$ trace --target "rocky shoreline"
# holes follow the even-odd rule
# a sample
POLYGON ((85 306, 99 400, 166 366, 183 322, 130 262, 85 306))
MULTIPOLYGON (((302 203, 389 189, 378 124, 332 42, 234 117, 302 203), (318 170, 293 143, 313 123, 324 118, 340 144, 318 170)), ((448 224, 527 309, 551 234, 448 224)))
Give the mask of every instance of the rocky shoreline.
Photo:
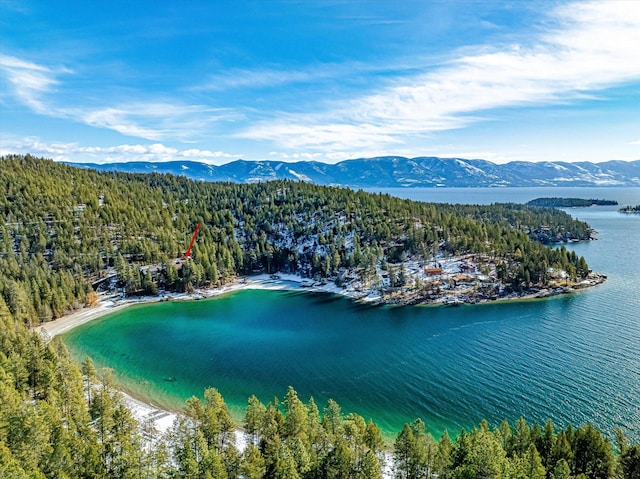
POLYGON ((475 290, 444 292, 437 294, 421 291, 409 290, 382 295, 376 298, 371 298, 365 293, 349 294, 352 298, 373 303, 396 305, 418 305, 451 306, 482 304, 499 301, 511 301, 546 298, 573 293, 604 283, 607 279, 606 275, 593 272, 585 279, 578 282, 565 282, 544 286, 534 286, 520 291, 507 293, 496 288, 483 288, 475 290))

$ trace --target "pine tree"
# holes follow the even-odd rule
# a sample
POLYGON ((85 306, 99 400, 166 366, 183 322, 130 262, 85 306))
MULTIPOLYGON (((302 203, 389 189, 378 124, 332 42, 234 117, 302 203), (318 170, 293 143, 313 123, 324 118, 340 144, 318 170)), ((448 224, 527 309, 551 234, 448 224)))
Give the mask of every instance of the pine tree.
POLYGON ((284 438, 293 438, 301 436, 308 437, 308 424, 307 420, 308 412, 305 405, 299 399, 295 390, 290 385, 284 399, 285 413, 285 418, 283 434, 284 438))
POLYGON ((245 449, 242 456, 242 461, 240 467, 240 475, 245 479, 261 479, 265 473, 265 461, 260 452, 253 444, 249 444, 245 449))
POLYGON ((95 368, 94 364, 91 358, 87 356, 82 363, 82 374, 84 378, 84 387, 87 400, 87 403, 91 404, 92 396, 92 388, 97 379, 97 372, 95 368))
POLYGON ((248 402, 245 414, 245 420, 244 424, 245 430, 249 437, 252 444, 257 445, 261 432, 261 427, 263 423, 266 410, 265 406, 261 403, 255 395, 251 395, 248 402))
POLYGON ((331 436, 335 437, 341 435, 343 430, 342 421, 343 420, 340 406, 332 399, 329 399, 327 405, 324 409, 324 414, 323 418, 322 423, 325 429, 331 436))
POLYGON ((620 454, 620 463, 624 479, 640 479, 640 445, 636 445, 634 446, 629 446, 620 454))
POLYGON ((565 459, 560 459, 556 464, 553 470, 551 477, 553 479, 570 479, 571 475, 571 471, 569 465, 565 459))
POLYGON ((526 453, 523 457, 523 461, 525 476, 529 479, 545 479, 546 475, 546 471, 544 467, 540 456, 533 442, 529 447, 526 453))

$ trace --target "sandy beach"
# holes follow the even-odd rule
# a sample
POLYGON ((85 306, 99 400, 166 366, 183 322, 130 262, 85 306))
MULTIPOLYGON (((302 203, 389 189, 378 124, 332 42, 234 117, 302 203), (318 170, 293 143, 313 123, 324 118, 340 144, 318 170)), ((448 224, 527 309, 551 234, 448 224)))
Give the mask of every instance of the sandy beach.
MULTIPOLYGON (((43 324, 33 329, 49 340, 57 335, 65 333, 78 326, 134 304, 141 304, 166 300, 194 300, 212 297, 244 289, 263 289, 278 290, 299 289, 304 279, 298 275, 280 274, 276 280, 269 275, 264 274, 248 278, 241 278, 224 286, 208 289, 199 289, 192 293, 168 293, 163 296, 147 296, 132 298, 122 298, 114 295, 102 296, 98 305, 84 308, 55 320, 43 324)), ((304 289, 310 291, 320 291, 343 294, 343 290, 328 282, 326 285, 304 289)))
POLYGON ((116 304, 112 299, 102 300, 98 305, 91 307, 87 307, 52 321, 42 324, 34 329, 47 339, 51 339, 57 335, 62 334, 80 325, 110 313, 122 309, 131 303, 116 304))

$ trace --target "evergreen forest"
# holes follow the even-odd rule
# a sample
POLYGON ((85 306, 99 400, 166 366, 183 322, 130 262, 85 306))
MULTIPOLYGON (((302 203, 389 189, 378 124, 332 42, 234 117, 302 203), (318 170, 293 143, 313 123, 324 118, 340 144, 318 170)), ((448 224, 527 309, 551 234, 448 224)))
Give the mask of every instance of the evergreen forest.
POLYGON ((628 205, 624 207, 619 209, 619 212, 627 214, 639 214, 640 212, 640 204, 634 206, 628 205))
POLYGON ((616 431, 614 444, 604 435, 589 424, 557 430, 550 419, 545 425, 528 424, 522 417, 512 426, 506 421, 492 429, 486 422, 453 438, 447 432, 437 441, 419 419, 405 426, 397 435, 392 451, 388 450, 376 425, 354 413, 344 414, 337 403, 331 400, 321 408, 310 398, 304 403, 290 387, 282 401, 275 398, 265 405, 254 396, 248 399, 243 427, 248 444, 242 450, 236 446, 233 422, 222 397, 216 389, 207 389, 201 398, 190 398, 168 432, 161 434, 148 424, 138 424, 116 390, 109 369, 97 371, 89 357, 79 366, 73 362, 59 337, 48 343, 13 318, 4 300, 0 297, 0 477, 8 479, 113 479, 122 478, 257 479, 338 478, 373 479, 382 477, 383 467, 391 467, 393 476, 399 479, 441 478, 468 479, 486 478, 491 479, 638 479, 640 475, 640 444, 631 444, 621 431, 616 431))
POLYGON ((0 293, 14 318, 31 326, 63 316, 71 310, 97 302, 96 290, 113 283, 125 294, 156 294, 158 290, 179 292, 222 285, 244 274, 288 272, 311 278, 341 280, 341 272, 348 271, 364 282, 374 278, 380 265, 394 264, 401 271, 406 260, 429 261, 453 255, 472 255, 495 267, 497 279, 510 290, 520 291, 547 285, 553 269, 565 271, 568 278, 576 282, 590 273, 585 259, 563 248, 552 248, 544 243, 590 239, 590 226, 559 210, 512 204, 495 204, 490 206, 434 204, 399 199, 392 196, 288 181, 248 184, 194 182, 182 177, 154 174, 130 174, 79 169, 37 157, 12 155, 0 158, 0 293), (183 259, 196 224, 202 224, 189 261, 183 259))
POLYGON ((472 254, 489 256, 501 265, 502 280, 514 289, 545 282, 547 267, 561 268, 576 279, 588 273, 587 263, 564 249, 542 245, 541 230, 547 239, 588 239, 590 228, 558 210, 510 204, 479 206, 427 204, 377 194, 284 181, 250 185, 200 183, 169 175, 106 173, 84 170, 28 156, 8 156, 0 159, 0 209, 4 218, 0 225, 0 478, 199 478, 234 479, 267 478, 381 478, 384 470, 398 478, 589 478, 636 479, 640 477, 640 448, 617 430, 614 441, 588 424, 555 429, 553 423, 529 424, 522 418, 512 424, 489 425, 484 421, 470 431, 453 431, 436 440, 421 420, 403 426, 390 450, 376 425, 355 413, 344 414, 334 400, 318 406, 311 397, 304 402, 293 389, 265 404, 253 395, 248 399, 243 427, 248 445, 239 448, 235 438, 235 427, 222 396, 214 388, 188 400, 173 426, 162 435, 149 424, 138 424, 125 404, 108 369, 97 371, 89 357, 77 366, 58 337, 48 342, 28 328, 96 301, 100 283, 110 278, 128 294, 155 294, 159 288, 182 291, 197 287, 221 285, 244 273, 290 271, 311 277, 336 278, 341 268, 351 269, 366 278, 380 262, 400 263, 410 258, 432 259, 436 255, 472 254), (202 225, 190 262, 181 260, 197 223, 202 225))

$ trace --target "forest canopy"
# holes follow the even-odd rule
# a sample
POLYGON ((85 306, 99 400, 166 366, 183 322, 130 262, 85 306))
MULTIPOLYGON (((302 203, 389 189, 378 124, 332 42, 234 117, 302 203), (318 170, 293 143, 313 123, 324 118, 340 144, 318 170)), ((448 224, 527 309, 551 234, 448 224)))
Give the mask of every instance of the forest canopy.
POLYGON ((242 451, 235 445, 233 424, 221 394, 213 388, 190 400, 166 436, 137 423, 114 387, 110 370, 97 371, 88 357, 79 368, 58 338, 48 343, 25 326, 63 316, 68 310, 96 301, 94 286, 113 275, 119 286, 130 294, 222 284, 243 273, 287 271, 326 278, 335 277, 340 268, 350 268, 366 277, 382 262, 400 263, 412 257, 427 262, 437 255, 475 254, 495 258, 505 284, 522 288, 533 282, 544 283, 547 268, 561 268, 575 278, 588 274, 586 261, 563 248, 550 248, 542 242, 590 238, 589 226, 558 210, 511 204, 484 206, 433 204, 403 200, 384 195, 282 180, 263 184, 199 183, 171 175, 107 173, 83 170, 27 155, 0 158, 0 313, 0 477, 69 478, 374 478, 381 477, 384 457, 391 458, 396 478, 637 478, 640 467, 640 447, 617 433, 615 449, 607 437, 589 425, 556 430, 551 420, 543 426, 520 421, 491 426, 485 422, 452 438, 446 434, 436 441, 420 419, 404 426, 395 440, 393 453, 387 457, 378 426, 355 413, 345 414, 334 400, 318 407, 311 398, 301 400, 294 389, 264 405, 256 396, 248 399, 244 427, 250 443, 242 451), (198 222, 202 224, 191 262, 180 261, 198 222))
POLYGON ((169 291, 187 291, 203 286, 216 287, 242 274, 289 272, 305 277, 336 279, 341 271, 349 270, 363 280, 374 277, 381 264, 397 264, 399 269, 409 259, 425 263, 438 257, 471 254, 491 262, 498 280, 515 291, 548 284, 551 270, 562 270, 574 281, 590 273, 586 261, 563 248, 550 248, 542 243, 589 239, 591 231, 588 225, 559 210, 513 204, 475 205, 433 204, 400 199, 388 195, 288 181, 248 184, 194 182, 182 177, 154 174, 127 174, 80 169, 27 155, 0 158, 0 213, 0 292, 14 317, 31 325, 59 317, 73 309, 96 301, 94 290, 107 278, 113 278, 126 294, 156 294, 159 288, 169 291), (197 223, 202 223, 190 262, 181 261, 197 223))
POLYGON ((187 478, 198 479, 323 479, 338 478, 371 479, 381 478, 383 467, 389 468, 397 479, 430 478, 559 479, 563 478, 604 479, 637 479, 640 472, 640 445, 629 441, 621 431, 615 432, 615 443, 589 424, 558 429, 550 419, 543 425, 527 423, 523 417, 511 425, 506 421, 492 427, 484 421, 470 431, 451 431, 458 436, 453 438, 447 432, 437 441, 420 419, 406 425, 396 436, 392 452, 385 444, 377 424, 354 413, 345 413, 334 400, 318 406, 312 398, 302 400, 293 388, 288 389, 282 400, 275 398, 265 405, 255 395, 248 398, 243 425, 247 445, 243 448, 236 442, 234 425, 222 396, 216 389, 207 389, 202 396, 188 399, 181 413, 166 433, 159 433, 150 425, 137 423, 114 385, 110 369, 97 370, 90 358, 86 358, 80 367, 74 363, 59 337, 48 343, 14 319, 0 296, 0 478, 93 479, 187 478))

